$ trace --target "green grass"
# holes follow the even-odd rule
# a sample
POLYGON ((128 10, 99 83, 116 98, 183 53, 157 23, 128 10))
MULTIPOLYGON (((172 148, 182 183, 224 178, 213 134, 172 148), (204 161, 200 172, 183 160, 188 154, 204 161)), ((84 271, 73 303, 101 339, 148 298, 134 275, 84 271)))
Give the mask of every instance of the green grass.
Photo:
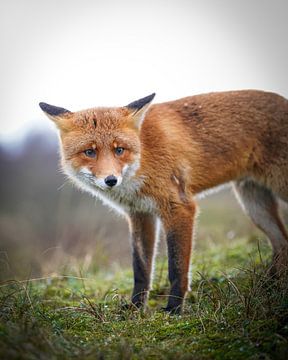
POLYGON ((0 290, 0 359, 180 359, 286 359, 288 350, 288 282, 283 279, 277 279, 270 276, 267 264, 271 255, 270 250, 266 245, 240 238, 205 250, 196 249, 193 258, 193 275, 192 290, 187 297, 184 313, 180 316, 171 316, 160 311, 167 299, 168 289, 166 259, 158 259, 154 281, 154 287, 150 297, 148 309, 145 313, 123 307, 128 302, 132 285, 132 274, 130 270, 88 272, 80 275, 67 272, 65 276, 18 282, 13 280, 2 283, 0 290))

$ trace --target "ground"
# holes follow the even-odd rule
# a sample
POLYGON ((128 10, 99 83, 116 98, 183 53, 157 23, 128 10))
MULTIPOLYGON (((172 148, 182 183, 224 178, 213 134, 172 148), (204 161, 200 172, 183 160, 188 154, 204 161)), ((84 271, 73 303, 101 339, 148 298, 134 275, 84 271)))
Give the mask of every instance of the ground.
POLYGON ((125 308, 132 286, 132 274, 130 270, 117 269, 82 273, 80 268, 78 273, 25 281, 6 281, 1 284, 0 329, 0 358, 7 359, 177 359, 286 359, 288 348, 288 290, 287 281, 274 277, 269 271, 270 249, 265 240, 240 238, 224 244, 215 245, 208 249, 195 251, 193 258, 193 275, 192 290, 187 297, 184 313, 180 316, 171 316, 162 312, 161 308, 167 299, 168 289, 166 259, 161 257, 157 263, 153 289, 146 312, 125 308))

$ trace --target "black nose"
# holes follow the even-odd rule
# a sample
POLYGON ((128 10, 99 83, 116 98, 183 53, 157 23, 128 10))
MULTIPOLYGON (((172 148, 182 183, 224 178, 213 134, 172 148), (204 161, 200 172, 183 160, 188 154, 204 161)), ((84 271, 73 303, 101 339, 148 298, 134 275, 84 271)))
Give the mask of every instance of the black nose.
POLYGON ((117 183, 117 179, 114 175, 110 175, 106 177, 104 181, 106 182, 104 183, 110 187, 112 187, 116 185, 117 183))

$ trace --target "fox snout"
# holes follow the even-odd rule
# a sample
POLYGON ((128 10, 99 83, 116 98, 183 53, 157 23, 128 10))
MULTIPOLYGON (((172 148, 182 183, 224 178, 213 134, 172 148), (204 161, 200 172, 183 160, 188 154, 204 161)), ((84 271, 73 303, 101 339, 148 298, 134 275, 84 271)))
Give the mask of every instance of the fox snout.
POLYGON ((98 177, 94 176, 93 182, 96 186, 101 188, 103 190, 107 189, 108 190, 118 186, 122 183, 122 176, 116 176, 112 174, 104 177, 98 177))
POLYGON ((118 180, 114 175, 111 175, 107 176, 104 180, 105 184, 110 187, 111 187, 111 188, 117 184, 118 180))
POLYGON ((121 175, 117 176, 113 174, 108 175, 104 176, 98 176, 86 167, 82 167, 78 174, 79 174, 80 181, 81 180, 85 180, 83 181, 88 182, 93 186, 95 186, 100 188, 103 190, 112 188, 118 186, 122 183, 122 177, 121 175))

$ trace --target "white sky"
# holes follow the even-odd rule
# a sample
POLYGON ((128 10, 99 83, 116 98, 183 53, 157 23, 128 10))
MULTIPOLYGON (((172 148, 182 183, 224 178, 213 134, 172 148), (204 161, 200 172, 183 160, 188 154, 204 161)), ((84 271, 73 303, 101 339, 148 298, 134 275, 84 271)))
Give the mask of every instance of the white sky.
POLYGON ((278 92, 288 98, 288 41, 287 0, 179 0, 175 1, 163 0, 128 1, 106 0, 57 0, 9 0, 0 2, 0 139, 7 140, 22 134, 25 129, 48 123, 38 106, 39 100, 74 110, 96 106, 123 105, 153 92, 157 94, 155 103, 203 92, 247 88, 256 88, 278 92))

